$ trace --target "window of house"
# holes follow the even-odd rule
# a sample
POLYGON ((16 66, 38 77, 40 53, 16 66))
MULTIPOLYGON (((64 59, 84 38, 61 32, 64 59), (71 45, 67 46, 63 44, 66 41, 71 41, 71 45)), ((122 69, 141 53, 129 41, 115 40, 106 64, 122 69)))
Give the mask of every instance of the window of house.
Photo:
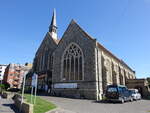
POLYGON ((83 80, 83 54, 80 48, 75 44, 71 44, 65 51, 63 57, 63 80, 83 80))

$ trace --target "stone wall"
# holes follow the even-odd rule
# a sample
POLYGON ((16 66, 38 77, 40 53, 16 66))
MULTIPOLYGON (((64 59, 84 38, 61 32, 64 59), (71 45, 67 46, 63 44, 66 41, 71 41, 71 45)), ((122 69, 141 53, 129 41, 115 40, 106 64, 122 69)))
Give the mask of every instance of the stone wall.
POLYGON ((15 95, 13 99, 14 101, 14 103, 16 107, 20 112, 21 110, 21 113, 33 113, 33 105, 25 102, 24 101, 21 105, 21 97, 19 95, 15 95))
POLYGON ((15 94, 14 92, 8 92, 4 91, 3 93, 2 91, 2 97, 8 99, 12 98, 15 94))
POLYGON ((131 88, 136 89, 138 89, 141 94, 143 98, 146 98, 150 96, 150 89, 148 85, 148 81, 145 79, 131 79, 126 81, 128 82, 126 84, 128 88, 133 89, 131 88))
POLYGON ((53 52, 57 46, 57 44, 51 36, 49 32, 48 32, 42 42, 36 53, 34 60, 33 67, 34 71, 39 72, 43 72, 51 69, 52 68, 51 66, 52 62, 51 61, 51 57, 53 52))
MULTIPOLYGON (((95 98, 96 96, 95 89, 96 91, 96 86, 95 81, 96 83, 95 72, 95 51, 96 41, 94 40, 89 39, 87 35, 82 30, 73 20, 67 29, 67 30, 63 36, 56 50, 54 51, 53 56, 53 67, 52 80, 53 84, 58 83, 67 83, 74 82, 78 83, 78 89, 74 89, 74 91, 82 90, 84 92, 84 96, 89 97, 95 98), (84 69, 83 80, 79 81, 67 81, 62 80, 62 57, 65 50, 71 43, 75 43, 76 44, 80 47, 83 52, 84 61, 84 65, 83 67, 84 69), (88 89, 92 89, 91 93, 88 92, 88 89), (95 95, 94 97, 92 96, 95 95)), ((63 93, 67 95, 68 90, 64 89, 60 92, 65 92, 67 93, 63 93)), ((58 92, 58 89, 52 89, 56 92, 58 92)))
POLYGON ((96 71, 95 69, 96 73, 96 76, 95 74, 96 78, 96 100, 101 100, 103 96, 104 90, 103 85, 104 87, 103 82, 103 78, 102 74, 103 76, 102 67, 102 52, 100 48, 96 47, 95 50, 95 65, 96 71))
POLYGON ((96 90, 97 100, 102 99, 102 95, 105 93, 107 85, 113 84, 117 84, 126 85, 127 79, 135 79, 135 72, 130 68, 121 60, 116 57, 97 42, 95 52, 95 59, 96 75, 96 90))
POLYGON ((108 54, 106 52, 102 51, 102 60, 103 78, 105 78, 107 81, 107 85, 112 84, 119 84, 124 85, 126 84, 126 80, 129 79, 135 79, 135 73, 127 67, 121 62, 118 60, 117 60, 108 54))
POLYGON ((92 89, 55 89, 56 96, 64 97, 71 98, 86 99, 90 99, 95 100, 96 98, 96 90, 92 89))

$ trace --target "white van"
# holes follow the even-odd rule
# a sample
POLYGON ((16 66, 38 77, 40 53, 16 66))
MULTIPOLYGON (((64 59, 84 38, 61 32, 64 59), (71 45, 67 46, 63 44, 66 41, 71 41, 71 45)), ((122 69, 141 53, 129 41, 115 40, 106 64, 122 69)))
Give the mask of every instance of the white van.
POLYGON ((129 89, 130 92, 134 100, 140 100, 141 99, 141 95, 138 91, 138 89, 129 89))

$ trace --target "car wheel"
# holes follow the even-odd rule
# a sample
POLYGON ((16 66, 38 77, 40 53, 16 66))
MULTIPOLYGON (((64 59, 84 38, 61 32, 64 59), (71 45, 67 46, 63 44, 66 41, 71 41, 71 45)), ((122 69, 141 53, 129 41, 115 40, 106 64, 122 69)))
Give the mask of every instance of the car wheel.
POLYGON ((130 101, 131 102, 133 102, 133 98, 131 96, 130 101))
POLYGON ((123 104, 125 102, 123 98, 122 97, 121 102, 123 104))

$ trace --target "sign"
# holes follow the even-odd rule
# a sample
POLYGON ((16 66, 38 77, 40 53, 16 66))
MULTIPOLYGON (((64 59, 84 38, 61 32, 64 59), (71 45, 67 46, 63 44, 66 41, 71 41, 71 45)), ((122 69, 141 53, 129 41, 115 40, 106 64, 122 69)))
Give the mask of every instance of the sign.
POLYGON ((77 88, 77 83, 56 83, 55 85, 54 83, 54 88, 77 88))
POLYGON ((35 72, 32 77, 32 85, 31 83, 32 87, 36 87, 37 85, 37 78, 38 76, 35 72))
POLYGON ((33 98, 33 93, 34 93, 34 105, 36 103, 36 99, 37 87, 38 76, 35 72, 32 77, 32 84, 31 82, 32 87, 31 92, 31 104, 33 103, 33 99, 32 96, 33 98), (34 91, 34 92, 33 92, 33 91, 34 91))

